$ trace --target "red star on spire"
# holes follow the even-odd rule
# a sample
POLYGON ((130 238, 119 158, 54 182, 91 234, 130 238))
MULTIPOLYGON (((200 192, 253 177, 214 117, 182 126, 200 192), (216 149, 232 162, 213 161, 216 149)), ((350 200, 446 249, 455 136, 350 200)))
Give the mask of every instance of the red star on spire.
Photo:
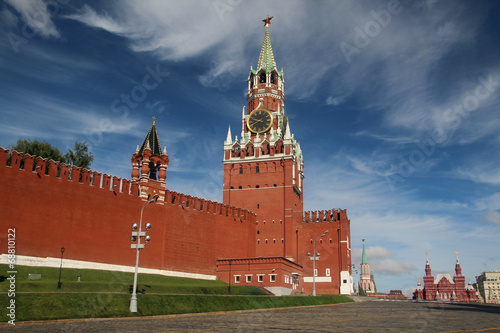
POLYGON ((267 15, 266 19, 262 20, 265 24, 264 24, 265 26, 271 24, 271 21, 273 17, 269 17, 269 15, 267 15))

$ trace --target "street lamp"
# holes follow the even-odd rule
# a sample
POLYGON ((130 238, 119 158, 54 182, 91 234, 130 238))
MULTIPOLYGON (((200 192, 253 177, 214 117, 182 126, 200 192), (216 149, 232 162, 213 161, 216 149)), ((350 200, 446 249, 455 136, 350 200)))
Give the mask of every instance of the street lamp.
POLYGON ((62 266, 63 254, 65 250, 65 249, 63 246, 61 249, 61 255, 60 272, 59 276, 58 287, 56 288, 61 289, 61 284, 62 286, 61 280, 62 266))
MULTIPOLYGON (((137 280, 139 260, 139 250, 144 247, 146 243, 150 240, 150 236, 146 236, 146 232, 142 232, 142 219, 144 208, 148 205, 156 201, 158 197, 158 194, 156 194, 144 204, 141 210, 140 220, 139 227, 139 231, 132 231, 131 241, 134 242, 137 240, 137 244, 131 244, 131 248, 136 250, 136 261, 134 277, 133 289, 130 304, 130 311, 136 314, 137 310, 137 295, 136 291, 137 287, 137 280), (145 244, 141 244, 141 237, 145 237, 145 244)), ((132 230, 136 230, 138 225, 134 223, 132 226, 132 230)), ((147 223, 146 226, 146 230, 149 230, 151 228, 151 224, 147 223)))
POLYGON ((228 292, 231 293, 231 266, 232 262, 233 261, 229 260, 229 279, 228 292))
POLYGON ((313 260, 313 291, 312 296, 316 296, 315 278, 316 266, 315 262, 318 260, 319 260, 320 254, 315 252, 315 244, 316 240, 326 235, 329 231, 327 229, 324 233, 316 237, 313 242, 313 255, 311 258, 310 253, 306 254, 310 257, 310 260, 313 260))

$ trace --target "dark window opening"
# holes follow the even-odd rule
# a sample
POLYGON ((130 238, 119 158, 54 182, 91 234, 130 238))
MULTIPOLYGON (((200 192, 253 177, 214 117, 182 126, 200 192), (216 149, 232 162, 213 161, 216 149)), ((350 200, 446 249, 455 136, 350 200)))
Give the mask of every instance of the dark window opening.
POLYGON ((243 169, 240 165, 239 170, 239 174, 243 174, 243 169))
POLYGON ((259 173, 259 166, 256 166, 255 169, 255 173, 259 173))
POLYGON ((242 186, 237 187, 240 189, 242 189, 242 186))
POLYGON ((261 73, 260 76, 260 83, 265 83, 266 81, 266 75, 265 73, 261 73))
POLYGON ((258 185, 256 185, 256 188, 260 188, 260 186, 258 185))

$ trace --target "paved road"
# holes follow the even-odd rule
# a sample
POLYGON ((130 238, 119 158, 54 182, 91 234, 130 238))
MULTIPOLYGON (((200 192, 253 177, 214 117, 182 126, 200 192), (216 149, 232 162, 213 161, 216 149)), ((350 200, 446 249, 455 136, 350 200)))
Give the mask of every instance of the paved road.
POLYGON ((196 315, 165 316, 145 318, 58 322, 25 324, 13 327, 0 326, 0 332, 195 332, 479 332, 500 332, 500 306, 417 302, 409 301, 371 301, 325 306, 253 311, 196 315))

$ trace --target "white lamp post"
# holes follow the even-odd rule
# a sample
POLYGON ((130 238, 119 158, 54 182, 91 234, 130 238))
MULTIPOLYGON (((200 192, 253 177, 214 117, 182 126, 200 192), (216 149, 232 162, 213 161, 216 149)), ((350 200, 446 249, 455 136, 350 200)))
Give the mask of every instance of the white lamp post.
POLYGON ((313 242, 313 255, 311 258, 310 253, 306 254, 310 257, 310 260, 313 260, 313 289, 312 296, 316 296, 315 278, 316 268, 315 262, 320 259, 320 254, 315 252, 315 244, 316 240, 326 235, 329 231, 327 229, 324 233, 316 237, 313 242))
MULTIPOLYGON (((148 205, 156 201, 158 194, 156 194, 144 204, 141 210, 139 229, 139 231, 133 231, 132 234, 131 239, 132 243, 137 239, 137 244, 132 244, 131 243, 131 248, 136 250, 136 261, 134 277, 133 289, 130 304, 130 311, 136 314, 137 310, 137 295, 136 291, 137 287, 137 280, 139 260, 139 250, 144 247, 146 243, 150 240, 150 236, 146 236, 146 232, 142 232, 142 219, 144 208, 148 205), (141 237, 145 237, 145 243, 141 245, 141 237)), ((148 222, 146 225, 146 230, 150 230, 151 226, 148 222)), ((137 224, 134 223, 132 227, 133 230, 137 229, 137 224)))

